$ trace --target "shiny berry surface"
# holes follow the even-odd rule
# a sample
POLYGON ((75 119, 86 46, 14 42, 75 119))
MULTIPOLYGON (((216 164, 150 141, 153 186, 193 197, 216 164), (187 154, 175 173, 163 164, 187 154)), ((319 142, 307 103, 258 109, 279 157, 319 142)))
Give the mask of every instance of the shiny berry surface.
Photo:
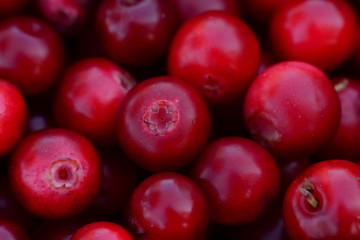
POLYGON ((161 172, 153 175, 147 178, 137 186, 133 194, 130 204, 127 222, 131 231, 136 239, 151 240, 165 240, 169 239, 180 240, 198 240, 203 238, 208 227, 209 217, 208 209, 206 201, 201 191, 195 183, 190 179, 182 174, 171 172, 161 172))
POLYGON ((197 182, 204 193, 209 203, 209 207, 212 220, 220 224, 233 225, 238 225, 248 223, 253 221, 261 215, 275 199, 279 193, 280 173, 275 160, 267 150, 254 141, 238 137, 224 137, 210 143, 194 166, 191 173, 192 178, 197 182))
POLYGON ((0 156, 3 156, 11 152, 15 146, 20 140, 23 134, 24 133, 27 115, 27 109, 26 105, 25 100, 22 94, 15 86, 4 79, 0 79, 0 129, 1 127, 0 136, 0 156))
POLYGON ((204 97, 210 105, 219 106, 227 104, 233 101, 243 94, 255 75, 259 66, 260 56, 259 44, 256 36, 252 30, 247 24, 238 18, 228 14, 218 11, 210 11, 193 18, 181 26, 174 38, 169 51, 168 64, 168 70, 171 75, 180 77, 194 86, 204 97))
POLYGON ((22 93, 26 95, 33 95, 38 94, 48 89, 55 81, 63 66, 64 58, 64 45, 63 40, 60 35, 49 25, 43 20, 30 16, 16 16, 0 21, 0 77, 5 78, 19 88, 22 93))
POLYGON ((59 83, 53 109, 56 121, 63 127, 77 131, 87 137, 95 143, 101 145, 114 145, 117 141, 116 130, 118 109, 121 102, 127 93, 136 83, 134 78, 126 70, 109 60, 102 58, 90 58, 75 63, 69 67, 59 83))
POLYGON ((335 0, 302 0, 300 1, 294 1, 285 6, 275 13, 269 29, 272 46, 274 50, 282 60, 296 60, 305 61, 314 65, 325 71, 329 71, 338 67, 346 61, 355 49, 358 27, 358 21, 354 11, 347 1, 335 0))
POLYGON ((319 151, 335 133, 340 120, 340 103, 336 92, 332 84, 326 75, 320 70, 312 65, 304 62, 292 61, 285 61, 274 65, 263 72, 254 80, 247 93, 244 105, 244 116, 246 124, 252 137, 276 155, 283 158, 296 158, 307 157, 319 151))
POLYGON ((207 105, 199 93, 190 85, 176 77, 168 76, 161 76, 152 79, 148 79, 138 84, 130 90, 120 107, 119 113, 118 134, 120 145, 124 151, 133 161, 146 170, 154 171, 177 170, 188 165, 204 147, 208 140, 210 132, 210 117, 207 105))
POLYGON ((284 215, 285 225, 290 236, 293 239, 359 239, 360 233, 358 226, 359 225, 360 203, 360 189, 359 182, 360 166, 352 162, 344 160, 326 160, 313 165, 306 170, 292 183, 287 192, 284 202, 284 215))
POLYGON ((99 190, 101 178, 101 165, 97 151, 91 143, 81 135, 75 132, 62 129, 53 128, 36 132, 23 139, 16 149, 11 159, 9 170, 11 185, 15 195, 28 211, 42 218, 49 219, 57 219, 66 218, 77 215, 87 207, 95 197, 99 190))

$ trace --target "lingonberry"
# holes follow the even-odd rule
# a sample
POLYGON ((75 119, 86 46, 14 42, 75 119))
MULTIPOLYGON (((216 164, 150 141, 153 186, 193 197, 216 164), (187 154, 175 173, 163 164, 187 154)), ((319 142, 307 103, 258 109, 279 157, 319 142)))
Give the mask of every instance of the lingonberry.
POLYGON ((178 23, 175 12, 169 1, 157 0, 107 0, 102 2, 97 13, 96 24, 98 35, 101 41, 102 46, 107 56, 120 63, 129 66, 140 66, 152 63, 165 55, 168 47, 177 27, 178 23))
POLYGON ((338 126, 340 119, 340 103, 336 92, 332 84, 325 74, 319 69, 314 66, 304 62, 294 61, 285 61, 272 66, 260 74, 251 85, 246 96, 244 106, 244 114, 245 122, 253 138, 267 148, 274 154, 279 157, 293 159, 307 157, 314 154, 321 149, 334 134, 338 126))
POLYGON ((314 65, 325 71, 333 70, 337 68, 347 60, 355 50, 358 28, 358 21, 354 10, 347 1, 337 0, 302 0, 298 1, 292 1, 275 13, 269 28, 270 38, 273 49, 282 60, 294 60, 305 61, 314 65))
POLYGON ((335 134, 323 149, 318 152, 317 156, 322 159, 340 159, 356 161, 360 161, 360 151, 359 147, 360 141, 360 137, 358 133, 360 130, 360 114, 359 110, 360 106, 360 84, 359 79, 343 77, 339 77, 332 79, 332 81, 339 97, 341 108, 341 117, 339 126, 335 134))
POLYGON ((99 191, 101 179, 101 165, 97 151, 90 141, 81 135, 75 132, 63 129, 52 128, 38 131, 26 136, 19 144, 15 150, 10 161, 9 172, 10 182, 15 195, 26 209, 35 215, 47 219, 55 219, 66 218, 77 215, 85 209, 93 200, 99 191))
POLYGON ((292 239, 343 239, 354 240, 360 238, 359 224, 360 206, 360 187, 359 183, 360 173, 360 166, 350 161, 334 159, 322 161, 312 165, 293 181, 287 191, 284 201, 283 207, 285 224, 287 231, 292 239))
POLYGON ((189 84, 176 77, 168 76, 160 76, 154 78, 148 79, 138 84, 130 90, 120 106, 118 128, 118 133, 120 144, 125 153, 138 165, 147 170, 154 171, 177 170, 186 166, 198 155, 207 142, 210 131, 210 117, 207 105, 199 93, 189 84))
POLYGON ((199 15, 191 19, 182 25, 176 34, 173 40, 169 51, 168 62, 168 68, 169 74, 179 77, 190 83, 198 89, 210 105, 216 106, 225 105, 233 101, 243 94, 253 79, 259 66, 260 52, 259 46, 257 38, 251 28, 244 22, 235 16, 219 11, 211 11, 199 15))
POLYGON ((117 141, 116 131, 118 107, 126 94, 135 84, 135 80, 126 70, 109 60, 102 58, 90 58, 81 60, 75 63, 68 68, 65 74, 60 80, 58 86, 53 109, 56 121, 63 127, 79 132, 97 144, 102 145, 114 145, 117 141))
POLYGON ((120 225, 112 222, 104 221, 96 221, 98 222, 93 222, 85 225, 78 229, 71 238, 71 240, 132 240, 134 239, 127 230, 120 225))
POLYGON ((40 19, 30 16, 15 16, 10 18, 6 18, 0 22, 0 77, 4 78, 17 86, 22 93, 26 95, 35 95, 45 91, 55 82, 58 75, 63 66, 64 56, 64 44, 62 39, 59 34, 49 25, 40 19))
POLYGON ((19 90, 12 84, 5 80, 0 78, 0 107, 1 111, 0 116, 0 156, 2 157, 11 152, 21 138, 24 132, 26 121, 27 110, 25 100, 23 96, 19 90))
POLYGON ((216 140, 208 145, 198 161, 196 161, 191 173, 192 177, 202 190, 209 204, 209 208, 212 220, 220 224, 237 225, 248 223, 258 218, 269 206, 276 198, 279 192, 280 186, 280 174, 279 169, 274 159, 270 153, 260 145, 254 141, 239 137, 225 137, 216 140))
POLYGON ((136 239, 151 240, 199 240, 203 238, 207 229, 209 220, 209 216, 207 204, 204 195, 195 183, 187 177, 181 174, 173 172, 162 172, 154 174, 147 178, 137 186, 132 196, 130 203, 128 216, 126 217, 128 227, 136 239))

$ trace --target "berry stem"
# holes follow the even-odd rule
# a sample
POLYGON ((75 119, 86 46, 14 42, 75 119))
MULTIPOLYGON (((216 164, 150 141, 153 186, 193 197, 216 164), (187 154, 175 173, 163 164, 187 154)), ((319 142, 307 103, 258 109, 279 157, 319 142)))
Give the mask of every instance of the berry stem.
POLYGON ((316 209, 318 206, 318 200, 314 197, 313 192, 314 192, 314 188, 313 184, 312 184, 306 179, 304 179, 303 183, 299 190, 301 194, 305 197, 307 201, 313 209, 316 209))

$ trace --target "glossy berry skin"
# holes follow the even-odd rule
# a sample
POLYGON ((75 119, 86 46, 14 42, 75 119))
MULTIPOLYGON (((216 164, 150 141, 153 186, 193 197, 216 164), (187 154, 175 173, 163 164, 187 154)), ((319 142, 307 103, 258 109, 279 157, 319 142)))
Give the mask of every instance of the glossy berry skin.
POLYGON ((199 240, 203 238, 208 227, 209 217, 208 209, 206 201, 201 191, 193 181, 184 175, 173 172, 162 172, 151 175, 138 185, 133 194, 131 199, 127 221, 130 230, 136 239, 149 240, 166 240, 170 239, 177 240, 199 240))
POLYGON ((339 97, 341 108, 341 118, 339 126, 335 134, 330 141, 317 155, 322 159, 335 159, 333 158, 356 161, 360 161, 360 151, 359 147, 360 141, 360 137, 358 133, 360 130, 360 114, 359 110, 360 96, 360 83, 358 79, 355 78, 340 77, 332 79, 332 81, 339 97))
POLYGON ((91 0, 82 1, 74 0, 76 1, 64 0, 36 0, 37 6, 43 17, 51 23, 58 30, 63 33, 70 33, 74 32, 80 28, 84 24, 86 17, 87 11, 86 7, 84 3, 91 1, 91 0))
POLYGON ((284 60, 296 60, 305 61, 314 65, 325 71, 330 71, 337 68, 347 60, 355 49, 355 45, 357 37, 358 25, 356 15, 350 4, 345 1, 337 0, 300 0, 298 1, 293 1, 285 6, 275 13, 269 28, 270 38, 271 43, 273 49, 280 58, 284 60))
POLYGON ((71 240, 132 240, 134 239, 126 229, 119 225, 115 223, 106 221, 96 221, 98 222, 93 222, 85 225, 78 229, 71 238, 71 240))
POLYGON ((0 77, 5 78, 19 88, 24 95, 36 95, 48 89, 55 81, 62 67, 64 58, 64 45, 60 36, 51 26, 39 19, 29 16, 13 16, 15 17, 3 19, 0 23, 0 77))
POLYGON ((303 239, 323 239, 330 240, 341 239, 354 240, 360 238, 359 218, 360 210, 360 187, 359 183, 360 171, 360 166, 352 162, 345 160, 327 160, 317 163, 311 166, 297 178, 294 181, 290 186, 284 200, 284 219, 286 228, 292 240, 303 239))
POLYGON ((215 223, 230 225, 238 225, 248 223, 257 219, 269 206, 275 199, 279 193, 280 183, 280 174, 279 169, 274 159, 270 153, 260 145, 254 141, 239 137, 223 137, 210 143, 193 167, 191 172, 191 176, 200 187, 204 193, 209 205, 211 218, 215 223))
POLYGON ((189 0, 171 0, 182 23, 192 18, 193 17, 205 12, 214 10, 221 11, 237 16, 241 16, 241 11, 240 2, 236 0, 199 0, 195 1, 189 0))
POLYGON ((9 173, 11 186, 16 196, 24 207, 36 216, 47 219, 55 219, 68 218, 77 215, 87 207, 95 197, 99 190, 101 179, 101 166, 97 151, 94 147, 87 139, 75 132, 62 129, 53 128, 38 131, 29 135, 23 139, 15 150, 10 162, 9 173))
POLYGON ((154 78, 148 79, 138 84, 130 90, 120 106, 118 128, 118 134, 120 145, 129 158, 141 167, 150 171, 154 171, 177 170, 186 166, 198 155, 207 142, 210 132, 210 116, 207 105, 199 93, 189 84, 176 77, 168 76, 160 76, 154 78))
POLYGON ((244 109, 244 119, 251 136, 277 156, 286 159, 296 159, 310 156, 320 150, 334 134, 338 126, 340 119, 340 106, 337 94, 332 84, 325 74, 320 70, 312 65, 303 62, 293 61, 286 61, 274 65, 266 70, 257 77, 250 87, 245 98, 244 109))
POLYGON ((169 51, 168 64, 168 70, 170 75, 177 76, 192 84, 204 97, 210 105, 217 106, 226 105, 238 98, 243 94, 255 75, 259 66, 260 56, 259 44, 255 35, 245 22, 234 16, 218 11, 211 11, 199 15, 193 18, 181 26, 174 38, 169 51))
POLYGON ((112 59, 123 65, 130 66, 143 66, 154 62, 165 55, 171 40, 176 30, 178 23, 174 9, 167 1, 159 0, 107 0, 102 2, 97 12, 96 23, 97 33, 106 55, 112 59))
POLYGON ((0 78, 0 126, 1 130, 0 135, 0 156, 4 156, 11 152, 15 146, 20 140, 24 132, 26 122, 27 110, 25 100, 23 96, 19 90, 12 84, 5 80, 0 78))
POLYGON ((114 145, 117 141, 116 130, 118 109, 121 102, 127 93, 135 84, 134 78, 124 69, 111 61, 104 58, 87 58, 79 61, 70 66, 63 77, 62 77, 58 86, 53 109, 55 118, 60 126, 77 131, 99 145, 114 145))
POLYGON ((23 227, 15 222, 12 221, 5 218, 0 218, 0 239, 9 240, 30 240, 28 234, 23 227))

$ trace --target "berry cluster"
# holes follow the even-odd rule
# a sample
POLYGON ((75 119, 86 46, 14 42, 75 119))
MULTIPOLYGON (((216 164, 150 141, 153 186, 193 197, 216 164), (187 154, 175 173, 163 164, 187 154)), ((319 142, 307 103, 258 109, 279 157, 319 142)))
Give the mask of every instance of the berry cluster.
POLYGON ((360 240, 360 43, 360 3, 354 0, 0 0, 0 240, 7 240, 228 240, 233 239, 270 240, 360 240))

